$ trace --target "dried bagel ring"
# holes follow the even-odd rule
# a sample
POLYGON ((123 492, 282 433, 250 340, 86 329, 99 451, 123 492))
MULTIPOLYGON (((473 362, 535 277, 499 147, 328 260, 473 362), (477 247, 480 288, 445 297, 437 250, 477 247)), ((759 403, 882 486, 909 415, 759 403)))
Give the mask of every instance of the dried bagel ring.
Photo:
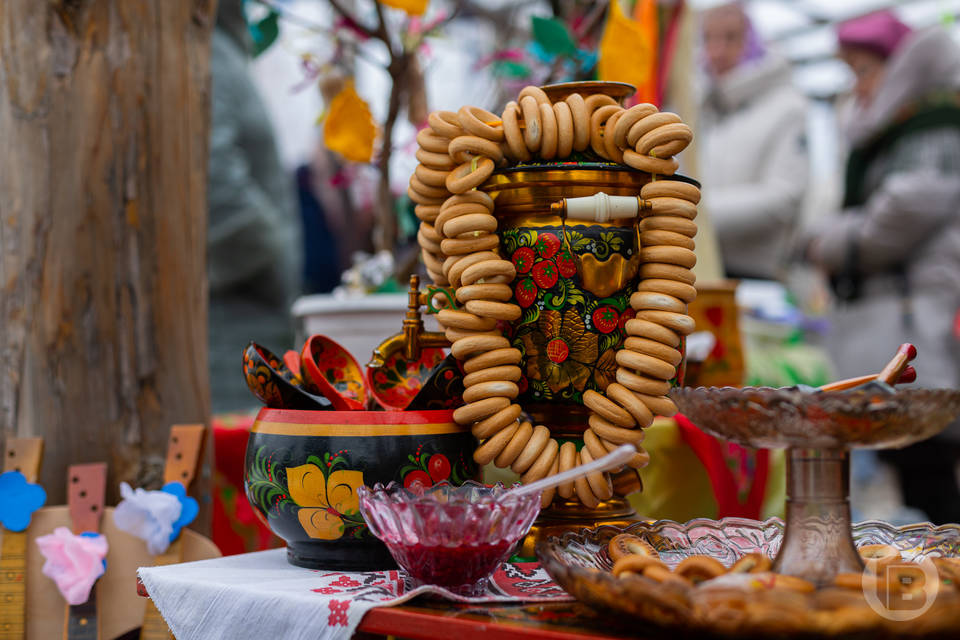
POLYGON ((618 122, 626 111, 620 110, 612 115, 606 122, 604 126, 602 140, 603 138, 603 145, 606 155, 610 160, 619 164, 623 164, 623 152, 621 148, 616 145, 614 135, 615 128, 618 122))
POLYGON ((646 395, 663 395, 669 392, 670 386, 669 381, 663 380, 655 379, 639 375, 623 367, 619 367, 615 375, 618 383, 636 393, 646 395))
POLYGON ((646 569, 654 566, 659 567, 669 571, 666 565, 659 558, 658 554, 649 555, 641 554, 630 554, 622 557, 614 563, 612 571, 613 575, 619 577, 625 573, 642 575, 646 569))
POLYGON ((519 117, 521 113, 518 103, 513 102, 509 102, 505 108, 502 117, 503 127, 509 156, 516 161, 524 162, 530 160, 532 156, 528 150, 524 141, 523 133, 519 125, 519 117))
POLYGON ((444 331, 447 340, 454 344, 457 340, 482 336, 486 336, 497 337, 503 334, 494 330, 486 331, 466 330, 453 327, 446 327, 444 331))
POLYGON ((499 237, 495 234, 487 234, 479 236, 467 238, 445 238, 441 243, 442 252, 446 255, 463 255, 478 251, 483 251, 495 249, 499 246, 499 237))
POLYGON ((485 215, 490 215, 490 211, 481 204, 477 203, 462 203, 453 206, 440 208, 440 212, 435 221, 435 226, 445 237, 454 237, 455 234, 451 234, 444 229, 445 225, 449 222, 462 216, 478 214, 485 215))
POLYGON ((632 534, 622 533, 611 538, 608 544, 608 556, 615 562, 621 558, 630 555, 637 555, 646 556, 652 558, 659 558, 659 555, 653 547, 647 541, 640 537, 632 534))
POLYGON ((450 139, 444 136, 439 135, 430 128, 427 127, 420 130, 416 136, 416 140, 421 149, 434 153, 439 153, 446 154, 447 152, 450 139))
POLYGON ((447 276, 452 285, 459 288, 461 285, 461 277, 463 272, 471 266, 484 261, 500 259, 498 255, 492 251, 484 251, 458 257, 460 258, 450 266, 447 272, 447 276))
POLYGON ((697 229, 697 225, 691 219, 687 219, 675 216, 650 216, 640 221, 641 237, 646 231, 659 230, 682 234, 691 238, 696 235, 697 229))
POLYGON ((662 279, 647 279, 641 280, 637 288, 638 291, 648 291, 670 295, 683 301, 689 304, 696 298, 697 292, 695 287, 685 283, 662 279))
POLYGON ((601 417, 594 414, 587 419, 590 427, 598 437, 609 441, 619 445, 627 443, 637 445, 643 441, 645 437, 645 432, 641 429, 626 429, 613 424, 601 417))
POLYGON ((677 216, 692 220, 697 216, 697 205, 685 199, 670 197, 656 197, 648 200, 651 206, 651 216, 677 216))
POLYGON ((499 349, 509 348, 509 340, 501 336, 497 337, 483 336, 478 336, 456 341, 451 347, 451 351, 456 359, 463 360, 467 356, 483 352, 487 352, 499 349))
POLYGON ((453 417, 458 424, 465 425, 470 425, 479 420, 481 420, 495 414, 510 406, 511 402, 509 398, 499 397, 495 397, 464 405, 454 410, 453 417))
MULTIPOLYGON (((556 487, 552 487, 542 492, 541 497, 541 508, 547 508, 552 502, 556 493, 556 487)), ((559 465, 559 458, 558 456, 554 458, 553 464, 547 474, 548 477, 556 475, 558 473, 559 465)))
POLYGON ((542 127, 540 119, 539 103, 534 97, 528 95, 520 99, 519 103, 522 113, 524 121, 524 141, 525 145, 530 152, 537 152, 540 148, 542 137, 542 127))
POLYGON ((574 93, 567 97, 565 100, 570 109, 573 122, 574 139, 573 148, 576 151, 584 151, 590 143, 590 113, 587 109, 583 98, 580 94, 574 93))
POLYGON ((689 315, 663 311, 649 310, 637 311, 636 319, 647 320, 659 324, 680 334, 685 335, 692 333, 695 329, 695 321, 689 315))
POLYGON ((565 101, 561 101, 556 103, 552 106, 557 124, 558 137, 556 158, 562 159, 566 158, 572 153, 574 141, 574 125, 572 113, 569 104, 565 101))
MULTIPOLYGON (((425 249, 422 249, 421 254, 425 267, 434 274, 440 275, 442 280, 447 281, 446 277, 442 273, 442 263, 434 256, 437 255, 425 249)), ((432 278, 436 281, 436 277, 432 278)))
POLYGON ((496 143, 490 140, 474 135, 462 135, 450 141, 448 152, 455 162, 464 163, 471 161, 475 157, 490 157, 495 163, 499 163, 503 158, 503 153, 501 147, 496 143))
POLYGON ((474 451, 473 458, 476 463, 480 465, 486 465, 493 461, 509 442, 513 438, 520 425, 515 419, 512 424, 509 424, 490 437, 474 451))
POLYGON ((588 96, 585 100, 585 106, 588 112, 592 114, 596 110, 604 106, 619 106, 615 99, 607 95, 598 93, 588 96))
POLYGON ((433 187, 442 187, 446 192, 445 183, 446 177, 450 171, 432 169, 422 164, 418 164, 415 168, 414 175, 425 185, 433 187))
POLYGON ((695 250, 695 243, 693 239, 686 235, 669 231, 654 229, 641 233, 641 241, 643 246, 675 246, 685 248, 691 250, 695 250))
POLYGON ((697 204, 699 203, 701 196, 700 189, 694 185, 689 183, 676 180, 659 180, 657 181, 649 182, 641 188, 641 198, 646 200, 661 197, 670 197, 679 198, 697 204))
POLYGON ((550 103, 540 103, 538 106, 542 131, 541 143, 539 151, 539 157, 544 160, 550 160, 556 157, 557 153, 558 137, 558 125, 555 113, 550 103))
POLYGON ((606 395, 612 400, 616 402, 629 412, 634 419, 638 427, 645 428, 651 424, 653 420, 653 414, 647 406, 636 394, 626 387, 616 382, 609 385, 606 390, 606 395))
POLYGON ((601 394, 593 390, 588 390, 583 393, 583 404, 597 414, 620 427, 629 428, 636 426, 636 422, 628 411, 618 405, 613 401, 601 394))
POLYGON ((518 100, 521 100, 526 97, 529 96, 533 97, 538 103, 550 104, 550 100, 547 94, 540 87, 533 85, 527 85, 519 92, 518 100))
POLYGON ((624 348, 636 353, 649 355, 672 365, 675 366, 679 365, 682 359, 682 355, 680 351, 660 342, 646 338, 628 336, 624 342, 624 348))
POLYGON ((447 188, 451 193, 458 194, 474 189, 484 183, 492 174, 496 164, 491 158, 479 157, 455 167, 447 178, 446 183, 447 188))
POLYGON ((456 165, 445 150, 442 152, 432 152, 422 148, 418 148, 415 153, 415 157, 421 164, 431 169, 442 171, 448 171, 454 168, 456 165))
MULTIPOLYGON (((560 448, 558 457, 559 461, 559 472, 563 472, 575 466, 577 453, 576 446, 572 441, 566 441, 560 448)), ((574 482, 570 481, 559 486, 557 490, 560 496, 565 499, 571 498, 574 494, 574 482)))
POLYGON ((464 374, 468 374, 495 366, 500 366, 510 364, 515 365, 519 364, 522 359, 522 354, 518 349, 510 347, 501 347, 475 356, 463 363, 464 374))
POLYGON ((557 459, 559 444, 555 439, 550 438, 538 457, 526 472, 521 476, 520 480, 524 485, 541 479, 547 475, 557 459))
POLYGON ((449 284, 446 278, 440 273, 428 267, 426 267, 427 273, 430 278, 432 282, 440 286, 448 286, 449 284))
MULTIPOLYGON (((602 472, 593 472, 586 475, 587 481, 594 496, 602 501, 607 500, 613 497, 613 490, 609 475, 602 472)), ((591 454, 588 448, 584 447, 579 452, 582 463, 586 464, 591 462, 595 459, 591 454)))
POLYGON ((616 361, 618 365, 643 375, 647 375, 654 378, 666 380, 673 378, 676 374, 676 367, 657 358, 644 354, 637 353, 627 349, 622 349, 616 352, 616 361))
MULTIPOLYGON (((643 468, 649 464, 650 458, 649 454, 644 449, 637 447, 638 449, 637 453, 629 460, 627 462, 625 466, 635 469, 639 469, 643 468)), ((600 443, 604 446, 608 453, 614 452, 619 446, 602 438, 599 438, 600 443)))
POLYGON ((440 206, 436 205, 423 205, 417 204, 414 209, 416 217, 424 222, 428 222, 432 224, 435 222, 440 211, 440 206))
POLYGON ((627 147, 635 149, 638 142, 641 138, 649 132, 662 126, 683 122, 677 114, 669 112, 657 112, 639 120, 629 129, 626 139, 627 147))
POLYGON ((684 148, 692 139, 692 131, 688 125, 681 123, 673 123, 657 127, 649 131, 639 138, 634 145, 630 145, 641 155, 647 155, 656 147, 677 140, 684 141, 684 148))
POLYGON ((679 167, 678 161, 673 158, 657 158, 638 154, 630 149, 625 149, 623 153, 623 163, 635 169, 658 175, 673 175, 679 167))
POLYGON ((683 151, 689 145, 689 141, 677 138, 656 146, 648 152, 648 155, 655 157, 664 158, 676 155, 683 151))
POLYGON ((604 447, 601 441, 592 430, 586 429, 583 433, 584 448, 589 449, 591 455, 594 459, 605 455, 609 452, 604 447))
POLYGON ((539 425, 534 428, 533 433, 520 454, 510 467, 513 471, 519 474, 525 473, 535 461, 551 439, 549 429, 542 425, 539 425))
POLYGON ((629 336, 633 336, 651 339, 675 348, 679 346, 681 338, 677 333, 667 328, 650 321, 640 320, 635 318, 625 322, 625 330, 629 336))
POLYGON ((694 555, 683 559, 677 566, 674 571, 676 574, 689 580, 695 585, 700 583, 717 577, 724 574, 727 571, 723 564, 714 558, 702 555, 694 555))
MULTIPOLYGON (((594 495, 586 478, 581 476, 574 480, 575 492, 577 499, 585 506, 590 509, 594 509, 600 504, 600 500, 594 495)), ((577 465, 581 463, 579 452, 577 458, 577 465)))
POLYGON ((509 285, 503 284, 473 284, 475 285, 461 286, 457 289, 456 294, 457 301, 461 303, 465 303, 473 300, 508 301, 512 298, 513 292, 509 285))
POLYGON ((505 397, 513 399, 519 394, 519 388, 515 383, 508 381, 490 381, 488 382, 482 382, 465 389, 463 396, 464 402, 468 403, 493 397, 505 397))
MULTIPOLYGON (((516 382, 522 377, 522 372, 519 366, 513 365, 503 365, 485 369, 468 374, 463 379, 463 383, 466 388, 482 382, 501 380, 516 382)), ((438 313, 438 319, 443 322, 440 318, 438 313)), ((474 317, 473 314, 468 314, 474 317)))
POLYGON ((499 276, 503 276, 512 280, 516 274, 516 269, 511 261, 498 258, 494 260, 486 260, 472 265, 466 268, 462 273, 460 280, 463 285, 470 285, 481 281, 484 279, 499 276))
POLYGON ((687 312, 687 305, 681 300, 670 295, 643 291, 637 291, 632 294, 630 298, 631 307, 636 310, 653 309, 683 313, 687 312))
POLYGON ((510 322, 518 319, 523 312, 518 305, 484 300, 468 301, 465 305, 467 310, 479 316, 510 322))
POLYGON ((439 205, 443 203, 444 199, 443 197, 429 197, 420 192, 417 191, 408 185, 407 192, 408 197, 417 205, 439 205))
POLYGON ((857 550, 867 568, 872 570, 873 573, 878 573, 884 568, 892 564, 901 560, 901 554, 899 549, 891 545, 885 544, 873 544, 861 546, 857 550))
POLYGON ((520 454, 533 433, 533 428, 530 422, 522 422, 517 431, 504 448, 497 456, 494 461, 495 465, 500 468, 508 468, 520 454))
POLYGON ((665 395, 657 396, 642 394, 638 394, 639 399, 657 416, 670 417, 674 416, 679 411, 672 399, 665 395))
POLYGON ((522 410, 520 406, 514 403, 500 410, 481 421, 474 424, 471 430, 472 434, 477 438, 482 440, 493 436, 511 425, 516 423, 521 414, 522 410))
POLYGON ((442 254, 441 244, 433 241, 426 237, 422 229, 418 229, 417 238, 419 246, 424 250, 428 251, 435 254, 442 254))
POLYGON ((630 128, 639 121, 648 116, 659 112, 657 107, 648 103, 642 103, 633 106, 625 111, 624 114, 617 123, 614 132, 614 138, 615 142, 619 148, 624 149, 634 146, 627 143, 627 135, 630 128))
POLYGON ((602 157, 607 158, 606 150, 604 146, 604 126, 611 117, 622 110, 621 106, 614 104, 606 104, 591 112, 590 123, 591 136, 590 145, 593 151, 598 155, 602 157))
POLYGON ((458 136, 463 135, 464 131, 460 124, 456 113, 449 111, 433 111, 428 116, 428 124, 433 131, 438 135, 443 137, 452 139, 458 136))
POLYGON ((432 225, 426 222, 421 222, 419 229, 428 240, 438 244, 443 238, 432 225))
POLYGON ((487 212, 492 212, 494 209, 494 204, 492 199, 486 192, 476 190, 450 196, 441 207, 441 212, 455 206, 465 204, 475 204, 480 205, 486 208, 487 212))
POLYGON ((729 568, 729 573, 755 573, 769 571, 772 565, 770 558, 763 554, 759 553, 748 553, 743 556, 729 568))
POLYGON ((444 235, 451 237, 457 237, 464 234, 480 232, 487 233, 491 233, 497 231, 497 219, 488 213, 474 213, 472 214, 467 214, 445 222, 444 227, 444 235))
POLYGON ((668 279, 692 285, 696 283, 696 275, 688 268, 673 264, 657 263, 642 263, 639 269, 640 279, 668 279))
POLYGON ((477 331, 488 331, 496 327, 496 323, 494 320, 479 317, 464 311, 452 309, 442 309, 437 314, 438 321, 445 326, 477 331))
POLYGON ((498 143, 504 140, 504 132, 502 127, 492 124, 501 120, 499 116, 481 108, 466 105, 461 107, 457 114, 460 125, 468 132, 476 136, 498 143))

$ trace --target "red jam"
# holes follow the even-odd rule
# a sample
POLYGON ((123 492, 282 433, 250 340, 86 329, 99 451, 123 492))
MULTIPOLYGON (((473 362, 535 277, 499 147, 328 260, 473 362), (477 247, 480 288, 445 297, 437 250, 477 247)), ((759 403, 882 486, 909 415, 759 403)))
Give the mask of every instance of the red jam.
POLYGON ((414 545, 390 545, 390 549, 398 563, 407 569, 412 577, 421 583, 436 585, 458 592, 457 587, 463 587, 469 590, 479 581, 490 576, 511 549, 511 542, 503 540, 498 542, 454 547, 414 545))

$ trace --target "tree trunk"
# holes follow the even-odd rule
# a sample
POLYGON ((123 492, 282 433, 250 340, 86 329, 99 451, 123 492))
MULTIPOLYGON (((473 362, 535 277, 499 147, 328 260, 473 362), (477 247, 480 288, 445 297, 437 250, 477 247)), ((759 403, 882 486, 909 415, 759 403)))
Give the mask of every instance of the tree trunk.
MULTIPOLYGON (((120 480, 136 486, 159 486, 170 424, 207 422, 209 411, 207 360, 207 294, 205 274, 206 185, 209 112, 209 45, 214 16, 214 0, 0 0, 0 395, 0 438, 37 435, 45 437, 46 451, 41 480, 48 493, 48 504, 64 504, 67 464, 104 460, 109 463, 108 502, 116 502, 120 480)), ((209 446, 204 471, 198 477, 203 495, 209 494, 209 446)))

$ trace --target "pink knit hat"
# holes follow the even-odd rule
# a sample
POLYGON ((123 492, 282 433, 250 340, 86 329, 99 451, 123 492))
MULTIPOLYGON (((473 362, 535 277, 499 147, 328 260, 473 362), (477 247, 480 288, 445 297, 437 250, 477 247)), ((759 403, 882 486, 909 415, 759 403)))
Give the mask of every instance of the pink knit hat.
POLYGON ((842 23, 838 26, 837 35, 841 47, 849 47, 869 49, 886 59, 895 51, 906 36, 911 33, 910 27, 903 23, 890 10, 884 10, 865 15, 842 23))

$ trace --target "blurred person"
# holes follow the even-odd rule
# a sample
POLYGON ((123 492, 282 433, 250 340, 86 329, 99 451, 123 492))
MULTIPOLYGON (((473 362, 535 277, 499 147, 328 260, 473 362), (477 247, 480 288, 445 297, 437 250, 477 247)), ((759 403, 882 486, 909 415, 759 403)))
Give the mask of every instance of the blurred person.
POLYGON ((241 353, 248 342, 254 340, 280 355, 294 344, 289 307, 299 290, 301 250, 293 178, 283 170, 266 108, 255 87, 249 70, 251 46, 242 0, 220 0, 211 46, 212 106, 208 190, 207 270, 210 294, 208 333, 212 411, 218 413, 248 408, 258 404, 245 385, 241 370, 241 353))
MULTIPOLYGON (((801 247, 806 258, 829 275, 836 300, 831 320, 830 346, 840 378, 880 371, 899 344, 911 341, 919 350, 916 366, 921 387, 960 387, 960 361, 955 330, 960 297, 960 65, 960 48, 941 27, 914 32, 887 10, 848 21, 838 28, 840 55, 856 77, 852 101, 841 120, 850 150, 847 162, 843 210, 826 218, 805 234, 801 247)), ((943 436, 900 450, 881 453, 898 469, 905 504, 924 511, 933 522, 960 522, 960 496, 954 469, 960 456, 960 425, 954 425, 943 436)))
POLYGON ((808 158, 806 142, 806 100, 791 82, 791 69, 788 61, 765 49, 741 4, 733 3, 710 9, 703 14, 702 33, 708 83, 701 110, 700 132, 700 165, 706 209, 716 229, 724 266, 728 276, 736 278, 781 279, 785 256, 800 214, 808 179, 808 158))

